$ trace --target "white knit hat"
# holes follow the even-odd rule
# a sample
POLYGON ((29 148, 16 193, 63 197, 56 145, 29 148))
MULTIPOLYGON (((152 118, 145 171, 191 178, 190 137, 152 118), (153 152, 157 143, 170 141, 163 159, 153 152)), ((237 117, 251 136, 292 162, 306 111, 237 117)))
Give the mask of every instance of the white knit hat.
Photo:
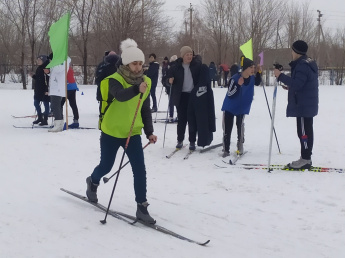
POLYGON ((127 39, 121 42, 120 48, 122 52, 121 55, 123 65, 127 65, 132 62, 137 61, 142 61, 144 64, 145 60, 145 57, 143 52, 137 47, 137 43, 132 39, 128 38, 127 39))

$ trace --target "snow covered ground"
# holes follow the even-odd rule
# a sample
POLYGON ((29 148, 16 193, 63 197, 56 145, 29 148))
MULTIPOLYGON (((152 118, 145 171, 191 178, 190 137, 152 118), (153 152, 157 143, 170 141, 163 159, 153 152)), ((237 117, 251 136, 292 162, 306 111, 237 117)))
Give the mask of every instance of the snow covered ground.
MULTIPOLYGON (((21 90, 18 84, 0 84, 1 179, 0 222, 0 257, 12 258, 23 257, 45 258, 50 257, 78 258, 113 257, 187 258, 268 257, 331 257, 345 257, 345 174, 335 173, 293 172, 276 171, 269 173, 265 170, 245 170, 231 167, 218 169, 214 164, 222 164, 221 148, 204 153, 195 152, 188 160, 183 160, 187 148, 169 159, 164 157, 173 150, 176 143, 176 125, 168 124, 165 145, 163 149, 164 123, 154 123, 155 131, 159 139, 157 143, 145 149, 148 184, 149 211, 158 224, 190 238, 201 241, 211 240, 207 247, 198 246, 138 225, 131 226, 108 215, 106 226, 98 222, 105 217, 100 210, 61 191, 61 186, 84 196, 86 187, 85 179, 99 162, 99 130, 70 130, 59 133, 48 133, 46 129, 14 129, 13 125, 31 126, 32 118, 12 118, 11 115, 34 115, 33 90, 21 90)), ((345 138, 344 134, 345 122, 345 86, 320 86, 320 111, 314 121, 315 137, 313 165, 345 168, 345 138)), ((239 163, 267 163, 268 159, 270 120, 262 87, 256 87, 251 114, 246 117, 245 148, 248 152, 239 163)), ((299 157, 299 144, 296 134, 295 119, 284 117, 288 93, 279 87, 277 96, 276 129, 282 154, 278 153, 277 144, 273 141, 272 164, 286 164, 299 157)), ((121 173, 111 208, 134 215, 136 208, 134 198, 132 173, 128 165, 121 173)), ((98 114, 98 104, 95 100, 95 86, 81 86, 77 96, 81 126, 97 127, 98 114)), ((217 131, 214 135, 214 144, 221 143, 222 133, 220 109, 226 89, 216 87, 214 91, 217 117, 217 131)), ((99 202, 107 206, 114 181, 99 186, 99 202)), ((159 109, 167 110, 167 97, 163 91, 159 109)), ((269 103, 272 103, 273 87, 266 87, 269 103)), ((231 149, 235 150, 236 132, 234 128, 231 149)), ((113 172, 117 170, 122 152, 120 150, 113 172)), ((159 113, 157 118, 164 118, 167 114, 159 113)), ((161 90, 159 86, 156 91, 159 98, 161 90)))

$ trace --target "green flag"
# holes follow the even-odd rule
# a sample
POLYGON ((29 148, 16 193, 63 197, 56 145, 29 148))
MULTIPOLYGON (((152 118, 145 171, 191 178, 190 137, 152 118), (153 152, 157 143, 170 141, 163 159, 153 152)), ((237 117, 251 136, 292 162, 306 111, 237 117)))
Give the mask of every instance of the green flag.
POLYGON ((252 42, 252 38, 244 44, 240 46, 240 49, 245 57, 250 59, 253 60, 253 51, 252 42))
POLYGON ((65 61, 67 60, 68 46, 68 36, 70 20, 70 13, 67 13, 58 20, 58 21, 51 25, 48 33, 49 37, 49 40, 53 54, 53 58, 51 62, 47 65, 47 69, 61 64, 65 61))

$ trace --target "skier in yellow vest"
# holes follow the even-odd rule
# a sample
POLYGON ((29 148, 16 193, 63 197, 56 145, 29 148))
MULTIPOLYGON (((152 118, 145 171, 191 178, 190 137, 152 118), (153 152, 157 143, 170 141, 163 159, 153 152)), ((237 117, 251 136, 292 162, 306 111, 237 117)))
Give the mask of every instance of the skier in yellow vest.
POLYGON ((147 223, 155 224, 155 220, 150 215, 147 210, 148 203, 146 197, 146 173, 141 138, 142 128, 151 144, 157 142, 157 136, 153 135, 153 129, 149 95, 151 86, 151 80, 143 74, 142 64, 146 61, 143 52, 137 47, 137 43, 131 39, 122 40, 120 48, 122 52, 121 56, 122 62, 116 73, 109 76, 101 82, 101 88, 102 96, 107 95, 113 98, 106 111, 100 124, 101 134, 100 140, 101 154, 100 163, 95 168, 92 174, 86 179, 87 185, 87 189, 86 193, 89 200, 93 202, 98 202, 97 193, 97 189, 101 178, 110 172, 114 164, 117 152, 120 146, 124 148, 126 143, 139 101, 140 95, 143 94, 142 99, 134 124, 126 153, 131 164, 134 177, 135 200, 137 203, 137 210, 136 214, 137 218, 147 223))

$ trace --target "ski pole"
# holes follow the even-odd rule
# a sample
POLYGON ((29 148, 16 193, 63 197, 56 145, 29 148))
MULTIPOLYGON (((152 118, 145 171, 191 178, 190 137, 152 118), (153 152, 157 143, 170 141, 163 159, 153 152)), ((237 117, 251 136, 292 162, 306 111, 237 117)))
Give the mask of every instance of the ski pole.
MULTIPOLYGON (((103 182, 106 183, 113 177, 118 173, 119 173, 120 170, 126 166, 129 162, 128 160, 124 165, 117 170, 113 175, 108 178, 107 177, 103 177, 103 182)), ((142 148, 144 149, 151 143, 149 142, 142 148)))
MULTIPOLYGON (((268 101, 266 92, 264 84, 263 86, 262 84, 264 92, 267 105, 270 117, 272 120, 272 116, 268 101)), ((281 155, 281 152, 279 144, 276 133, 275 128, 274 126, 273 129, 275 137, 279 152, 281 155)))
POLYGON ((278 84, 278 80, 276 78, 276 83, 275 83, 273 96, 272 113, 271 125, 270 134, 269 152, 268 167, 268 172, 271 172, 271 167, 270 169, 271 161, 272 143, 273 136, 273 132, 275 116, 276 100, 277 88, 278 84))
POLYGON ((164 149, 165 141, 166 132, 167 124, 168 117, 170 106, 171 96, 172 88, 172 84, 170 84, 169 97, 168 102, 168 106, 166 116, 166 120, 164 132, 163 143, 163 147, 164 149))
POLYGON ((155 115, 155 119, 154 123, 156 123, 157 117, 158 112, 161 98, 163 89, 163 84, 162 87, 159 99, 157 109, 157 111, 155 115))
POLYGON ((139 99, 136 109, 135 113, 130 129, 126 142, 124 149, 124 150, 119 167, 119 169, 116 178, 111 195, 104 219, 100 221, 103 224, 107 223, 106 222, 106 220, 110 207, 114 193, 118 180, 122 165, 126 151, 128 147, 129 141, 131 137, 132 132, 134 125, 138 112, 142 100, 143 94, 144 93, 141 93, 139 99))

